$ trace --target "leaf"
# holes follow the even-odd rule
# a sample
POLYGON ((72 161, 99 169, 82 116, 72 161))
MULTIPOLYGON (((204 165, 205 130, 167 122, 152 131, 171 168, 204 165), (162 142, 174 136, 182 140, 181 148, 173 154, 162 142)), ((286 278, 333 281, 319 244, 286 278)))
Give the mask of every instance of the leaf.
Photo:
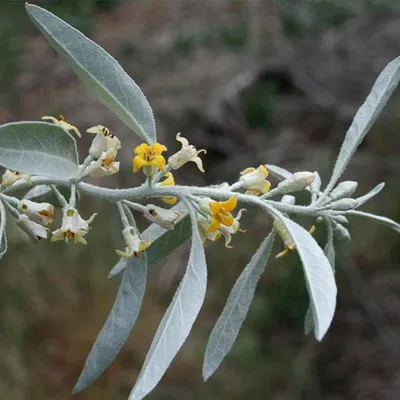
POLYGON ((362 216, 368 218, 383 224, 393 229, 397 232, 400 233, 400 224, 399 224, 392 220, 386 217, 376 215, 360 211, 357 211, 353 210, 348 212, 345 214, 362 216))
POLYGON ((139 400, 146 396, 157 384, 181 347, 186 339, 197 316, 203 303, 206 291, 207 277, 207 268, 203 246, 198 231, 195 213, 190 204, 187 205, 192 225, 192 244, 187 269, 174 297, 163 318, 156 333, 137 381, 129 396, 129 400, 139 400))
POLYGON ((28 174, 54 178, 61 178, 65 179, 75 177, 78 172, 78 157, 75 140, 69 133, 59 126, 43 122, 18 122, 14 123, 10 123, 0 126, 0 164, 6 168, 28 174))
POLYGON ((1 260, 7 251, 7 247, 6 226, 6 211, 4 206, 2 202, 0 200, 0 260, 1 260))
POLYGON ((324 193, 328 194, 331 191, 349 163, 351 158, 381 112, 383 108, 396 88, 400 79, 400 56, 388 64, 378 77, 367 98, 356 114, 352 123, 346 134, 345 138, 339 153, 330 181, 324 193))
POLYGON ((273 245, 275 233, 273 230, 264 240, 259 248, 238 278, 233 287, 223 310, 214 327, 207 344, 203 366, 203 377, 206 381, 219 366, 232 347, 238 335, 242 325, 246 317, 255 293, 255 289, 268 261, 273 245))
POLYGON ((290 178, 293 174, 288 171, 287 170, 277 166, 273 165, 265 164, 265 166, 270 173, 276 178, 279 180, 284 180, 290 178))
MULTIPOLYGON (((175 224, 174 230, 167 230, 154 223, 140 235, 144 238, 148 238, 153 242, 147 252, 147 258, 149 266, 164 259, 165 258, 182 245, 191 237, 191 226, 190 219, 187 213, 183 214, 183 206, 179 204, 171 209, 175 211, 181 212, 182 216, 175 224)), ((109 279, 113 278, 119 275, 126 266, 127 260, 123 258, 121 258, 113 269, 109 273, 109 279)))
POLYGON ((279 217, 286 227, 294 242, 302 262, 304 271, 307 288, 309 293, 314 321, 316 340, 322 340, 332 321, 336 305, 336 300, 337 290, 333 272, 328 260, 315 240, 306 230, 296 223, 283 216, 279 217))
POLYGON ((73 393, 80 392, 92 383, 113 361, 126 341, 138 317, 140 311, 145 290, 147 274, 147 261, 145 255, 140 258, 136 258, 130 259, 127 266, 124 271, 116 299, 114 303, 111 311, 103 327, 94 344, 86 361, 82 372, 73 390, 73 393))
MULTIPOLYGON (((324 249, 324 253, 328 260, 333 272, 335 272, 335 253, 334 242, 332 222, 329 218, 324 218, 327 228, 328 233, 327 242, 324 249)), ((312 313, 312 309, 309 305, 309 307, 306 314, 304 326, 304 331, 307 336, 314 328, 314 318, 312 313)))
POLYGON ((355 199, 357 202, 357 207, 360 207, 372 198, 379 194, 382 189, 384 188, 385 184, 383 182, 379 184, 370 191, 364 195, 359 197, 355 199))
POLYGON ((118 116, 121 120, 125 124, 144 140, 150 144, 156 141, 155 123, 151 107, 141 90, 123 69, 117 61, 103 49, 80 32, 56 16, 46 10, 34 5, 26 4, 26 10, 34 23, 60 55, 66 58, 77 75, 82 81, 101 102, 118 116))
MULTIPOLYGON (((37 185, 28 190, 22 198, 25 199, 37 202, 47 202, 57 207, 62 207, 58 199, 53 190, 51 190, 50 186, 44 185, 37 185)), ((69 199, 71 194, 70 188, 66 187, 58 187, 58 189, 63 196, 67 199, 69 199)), ((77 190, 76 194, 77 202, 79 202, 80 194, 77 190)))

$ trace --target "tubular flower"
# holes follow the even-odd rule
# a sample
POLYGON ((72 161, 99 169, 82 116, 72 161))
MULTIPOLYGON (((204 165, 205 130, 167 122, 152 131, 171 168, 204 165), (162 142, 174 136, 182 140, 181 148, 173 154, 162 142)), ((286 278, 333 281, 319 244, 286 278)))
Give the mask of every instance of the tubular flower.
POLYGON ((27 183, 31 184, 31 175, 23 174, 17 171, 13 171, 8 169, 3 173, 1 185, 7 187, 11 186, 15 182, 21 179, 24 179, 27 183))
POLYGON ((96 135, 92 142, 89 152, 90 155, 95 158, 99 158, 102 154, 102 153, 114 148, 117 152, 121 147, 121 143, 119 139, 107 128, 101 125, 97 125, 90 128, 85 132, 91 133, 96 135))
POLYGON ((89 230, 89 226, 94 219, 97 214, 93 214, 88 220, 85 220, 81 217, 76 208, 70 207, 64 210, 61 228, 51 233, 53 234, 51 241, 53 242, 63 240, 68 243, 68 242, 72 241, 76 244, 79 243, 83 244, 87 244, 87 241, 82 237, 87 234, 89 230))
POLYGON ((212 220, 210 225, 208 229, 209 232, 214 232, 220 228, 221 224, 227 226, 232 226, 233 222, 234 222, 234 218, 230 212, 236 208, 237 202, 237 195, 233 195, 230 199, 224 202, 220 202, 210 201, 209 203, 209 207, 211 211, 212 216, 212 220))
POLYGON ((81 135, 77 127, 76 127, 72 125, 66 121, 65 120, 63 115, 60 115, 58 119, 55 118, 51 116, 44 116, 40 119, 47 121, 49 121, 60 126, 66 130, 68 131, 72 131, 77 137, 81 138, 81 135))
POLYGON ((168 158, 168 163, 171 168, 175 170, 178 169, 185 164, 190 161, 195 162, 198 168, 202 173, 204 170, 201 158, 197 156, 202 152, 206 153, 206 149, 197 150, 194 146, 189 144, 188 140, 182 136, 179 132, 176 136, 176 140, 182 144, 182 149, 168 158))
POLYGON ((96 177, 109 176, 114 174, 119 171, 120 162, 116 162, 115 159, 117 152, 117 150, 114 146, 106 151, 102 152, 101 156, 96 161, 92 161, 87 168, 87 173, 92 177, 96 177))
MULTIPOLYGON (((156 187, 171 186, 175 186, 175 181, 172 173, 171 172, 167 172, 165 175, 166 179, 163 180, 163 181, 156 184, 156 187)), ((170 197, 162 197, 161 199, 164 203, 169 204, 176 204, 177 200, 177 197, 173 196, 168 196, 170 197)))
MULTIPOLYGON (((291 236, 284 225, 280 220, 276 219, 275 218, 273 225, 276 230, 279 234, 284 242, 285 248, 282 252, 277 255, 276 258, 280 258, 285 256, 290 252, 288 251, 292 251, 296 250, 296 246, 291 236)), ((315 232, 316 228, 314 225, 310 228, 309 233, 312 234, 315 232)))
POLYGON ((172 230, 175 224, 182 214, 171 210, 164 209, 154 205, 150 204, 146 206, 146 210, 144 211, 143 216, 150 221, 155 223, 168 230, 172 230))
POLYGON ((18 205, 18 210, 26 215, 33 220, 37 221, 46 226, 51 225, 53 221, 54 207, 51 203, 39 203, 31 201, 26 199, 22 199, 18 205))
POLYGON ((206 219, 202 218, 198 221, 198 224, 199 234, 203 244, 208 240, 213 241, 217 241, 221 236, 221 232, 218 230, 211 232, 209 232, 209 228, 210 224, 206 219))
POLYGON ((240 173, 241 176, 239 180, 243 185, 246 190, 245 194, 258 196, 266 193, 270 191, 271 183, 265 179, 269 176, 269 172, 264 165, 260 165, 257 169, 253 168, 248 168, 240 173))
POLYGON ((149 145, 145 143, 142 143, 134 149, 135 156, 132 161, 135 172, 139 171, 142 167, 149 167, 146 173, 146 168, 144 170, 147 175, 153 175, 156 168, 163 171, 165 166, 166 162, 165 158, 161 154, 168 149, 163 145, 156 143, 149 145))
POLYGON ((116 253, 120 256, 124 258, 131 258, 132 256, 137 257, 145 250, 150 246, 151 242, 149 241, 142 241, 136 231, 134 227, 128 226, 122 230, 122 234, 124 238, 126 245, 125 251, 117 250, 116 249, 116 253))
POLYGON ((22 215, 18 218, 17 222, 16 220, 18 226, 26 233, 33 243, 37 243, 43 239, 47 239, 48 231, 48 229, 43 227, 43 226, 35 222, 30 220, 27 215, 22 215))

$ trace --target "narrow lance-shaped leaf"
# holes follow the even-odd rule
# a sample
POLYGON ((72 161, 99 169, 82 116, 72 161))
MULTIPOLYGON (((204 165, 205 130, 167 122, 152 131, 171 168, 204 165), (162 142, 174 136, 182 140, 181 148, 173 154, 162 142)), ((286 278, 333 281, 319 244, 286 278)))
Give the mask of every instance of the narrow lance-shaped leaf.
MULTIPOLYGON (((143 238, 151 240, 152 243, 150 247, 147 251, 147 258, 149 266, 165 258, 182 245, 191 237, 191 225, 189 216, 186 211, 183 211, 183 204, 179 204, 171 209, 181 213, 181 218, 176 222, 173 230, 167 230, 156 224, 150 225, 141 235, 143 238)), ((113 278, 119 275, 127 265, 127 259, 121 258, 109 274, 109 279, 113 278)))
POLYGON ((69 133, 59 126, 43 122, 17 122, 15 123, 10 123, 0 126, 0 165, 6 168, 28 174, 35 175, 39 175, 52 178, 70 178, 75 177, 78 172, 78 157, 75 140, 69 133))
POLYGON ((214 327, 207 344, 203 366, 203 377, 206 381, 219 366, 232 347, 238 335, 242 325, 246 317, 255 293, 255 289, 268 261, 273 245, 275 234, 273 230, 264 240, 246 267, 242 272, 233 287, 223 310, 214 327))
POLYGON ((383 189, 385 185, 386 184, 382 182, 376 186, 370 191, 364 195, 357 198, 356 199, 357 203, 357 207, 360 207, 372 198, 379 194, 382 189, 383 189))
POLYGON ((341 148, 329 183, 324 193, 328 194, 333 188, 349 163, 352 156, 370 129, 397 86, 400 79, 400 56, 389 63, 381 73, 372 88, 370 93, 364 103, 357 112, 351 125, 347 132, 341 148))
POLYGON ((162 319, 154 338, 137 381, 129 397, 129 400, 139 400, 145 397, 157 384, 174 358, 186 339, 198 314, 203 303, 206 291, 207 277, 207 270, 203 246, 198 232, 195 212, 189 203, 185 203, 188 209, 192 225, 192 241, 189 259, 187 269, 170 305, 162 319))
POLYGON ((146 142, 151 143, 156 141, 155 123, 151 107, 141 90, 123 69, 117 61, 103 49, 80 32, 56 16, 46 10, 34 5, 26 4, 26 10, 34 23, 60 55, 64 56, 69 62, 72 68, 77 75, 100 101, 120 118, 122 122, 130 128, 146 142))
POLYGON ((350 211, 345 214, 360 216, 371 219, 375 221, 383 224, 393 229, 397 232, 400 233, 400 224, 399 224, 392 220, 386 217, 376 215, 365 212, 359 211, 350 211))
POLYGON ((0 260, 1 260, 7 251, 7 246, 6 227, 6 211, 4 206, 2 202, 0 200, 0 260))
POLYGON ((278 166, 267 164, 265 164, 265 166, 270 173, 276 178, 279 180, 284 180, 290 178, 293 174, 285 169, 278 166))
POLYGON ((82 372, 73 390, 73 394, 79 392, 91 384, 113 361, 126 341, 138 317, 140 310, 145 290, 147 274, 147 262, 144 254, 139 258, 133 258, 129 259, 128 264, 124 271, 116 299, 114 303, 111 311, 101 331, 94 344, 86 361, 82 372))
POLYGON ((313 317, 314 318, 315 334, 317 340, 322 340, 332 321, 336 305, 336 301, 337 289, 332 269, 326 256, 313 237, 302 227, 288 218, 281 216, 280 219, 285 225, 295 244, 303 265, 306 283, 309 294, 313 317))

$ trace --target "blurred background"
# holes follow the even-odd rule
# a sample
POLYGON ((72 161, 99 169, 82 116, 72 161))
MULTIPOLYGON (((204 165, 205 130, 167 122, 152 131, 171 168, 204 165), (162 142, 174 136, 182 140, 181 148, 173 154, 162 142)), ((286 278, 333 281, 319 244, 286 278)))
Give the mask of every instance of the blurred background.
MULTIPOLYGON (((389 61, 400 55, 400 3, 392 1, 177 1, 61 0, 37 2, 84 32, 115 56, 146 94, 155 112, 159 141, 167 145, 171 153, 180 148, 174 137, 179 131, 198 148, 206 148, 204 176, 190 163, 175 174, 178 184, 210 184, 236 180, 240 170, 263 163, 277 164, 292 171, 317 169, 326 183, 345 133, 358 107, 364 100, 378 74, 389 61)), ((188 340, 160 384, 148 398, 153 400, 332 399, 398 399, 400 395, 400 305, 399 236, 393 231, 369 221, 354 218, 351 222, 352 243, 337 246, 338 309, 332 327, 321 344, 303 334, 303 322, 308 303, 301 266, 296 253, 268 263, 246 322, 229 356, 207 384, 201 380, 201 366, 207 338, 238 275, 271 227, 271 222, 251 209, 242 220, 247 233, 235 235, 231 251, 218 242, 207 247, 209 278, 208 298, 188 340)), ((98 211, 87 247, 45 243, 29 245, 11 225, 8 232, 10 248, 2 263, 0 286, 0 398, 16 400, 68 399, 90 349, 111 308, 119 282, 106 279, 117 258, 114 249, 123 247, 117 210, 100 201, 82 197, 79 207, 84 218, 98 211)), ((90 126, 102 124, 113 130, 122 141, 120 174, 92 182, 109 187, 130 187, 139 184, 142 177, 131 174, 132 148, 139 143, 137 138, 87 91, 61 57, 56 54, 25 15, 24 1, 4 1, 0 1, 0 123, 62 114, 83 132, 90 126)), ((89 389, 73 397, 77 400, 126 399, 138 374, 153 335, 183 273, 189 250, 185 246, 163 263, 151 267, 148 288, 140 318, 118 359, 89 389)), ((342 179, 359 181, 358 195, 364 193, 380 182, 388 182, 383 192, 363 208, 400 221, 400 135, 400 93, 398 89, 359 150, 342 179)), ((78 146, 84 159, 92 137, 83 137, 78 146)), ((322 245, 326 235, 321 226, 315 235, 322 245)), ((273 253, 283 250, 279 240, 273 253)))

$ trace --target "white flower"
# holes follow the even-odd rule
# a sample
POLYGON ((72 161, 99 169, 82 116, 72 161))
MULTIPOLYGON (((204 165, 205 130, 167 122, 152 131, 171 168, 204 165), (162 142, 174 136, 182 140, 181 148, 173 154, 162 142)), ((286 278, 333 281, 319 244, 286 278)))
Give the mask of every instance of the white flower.
POLYGON ((151 242, 149 241, 142 241, 136 231, 134 227, 128 226, 122 230, 122 234, 124 238, 126 245, 125 251, 117 250, 116 249, 116 253, 120 256, 124 258, 138 257, 141 252, 145 250, 150 246, 151 242))
POLYGON ((47 121, 49 121, 59 126, 68 131, 72 131, 74 133, 81 139, 81 135, 77 127, 76 127, 72 125, 66 121, 65 120, 63 115, 60 115, 58 119, 55 118, 51 116, 44 116, 40 119, 47 121))
POLYGON ((168 158, 168 163, 171 168, 175 170, 178 169, 185 164, 190 161, 195 162, 198 168, 202 172, 204 172, 202 161, 198 155, 202 152, 206 153, 205 148, 197 151, 194 146, 189 144, 188 140, 182 136, 179 132, 175 138, 182 144, 182 149, 168 158))
POLYGON ((114 161, 117 153, 117 148, 111 148, 106 151, 102 152, 101 156, 96 161, 92 161, 87 168, 87 172, 89 176, 94 177, 111 176, 119 171, 120 162, 114 161))
POLYGON ((39 203, 31 201, 26 199, 21 199, 18 204, 18 210, 26 215, 30 218, 47 226, 51 225, 53 221, 54 207, 51 203, 39 203))
POLYGON ((20 217, 16 220, 17 224, 29 237, 33 243, 37 243, 43 239, 47 239, 48 231, 49 230, 45 228, 41 225, 35 222, 30 220, 27 215, 20 215, 20 217))
POLYGON ((88 129, 86 132, 91 133, 96 135, 92 142, 89 152, 90 155, 95 158, 99 158, 102 154, 110 149, 115 149, 117 152, 121 147, 121 143, 119 139, 107 128, 101 125, 97 125, 88 129))
POLYGON ((71 207, 64 209, 62 223, 61 228, 51 233, 53 234, 51 240, 52 242, 61 240, 65 240, 66 243, 72 241, 76 244, 79 243, 83 244, 87 244, 86 240, 82 237, 88 233, 90 224, 93 220, 97 214, 93 214, 87 221, 83 219, 75 208, 71 207))
POLYGON ((17 171, 14 171, 7 169, 3 175, 1 185, 7 187, 11 186, 13 183, 21 179, 24 179, 27 183, 31 184, 31 175, 23 174, 17 171))
POLYGON ((150 204, 146 206, 146 209, 143 214, 145 218, 157 224, 166 229, 170 230, 174 228, 174 223, 181 217, 180 213, 170 210, 164 209, 154 205, 150 204))
POLYGON ((254 195, 258 196, 267 193, 270 189, 271 183, 265 179, 269 176, 269 172, 264 165, 260 165, 257 169, 253 168, 248 168, 240 173, 241 176, 239 180, 243 186, 246 190, 245 194, 254 195))

